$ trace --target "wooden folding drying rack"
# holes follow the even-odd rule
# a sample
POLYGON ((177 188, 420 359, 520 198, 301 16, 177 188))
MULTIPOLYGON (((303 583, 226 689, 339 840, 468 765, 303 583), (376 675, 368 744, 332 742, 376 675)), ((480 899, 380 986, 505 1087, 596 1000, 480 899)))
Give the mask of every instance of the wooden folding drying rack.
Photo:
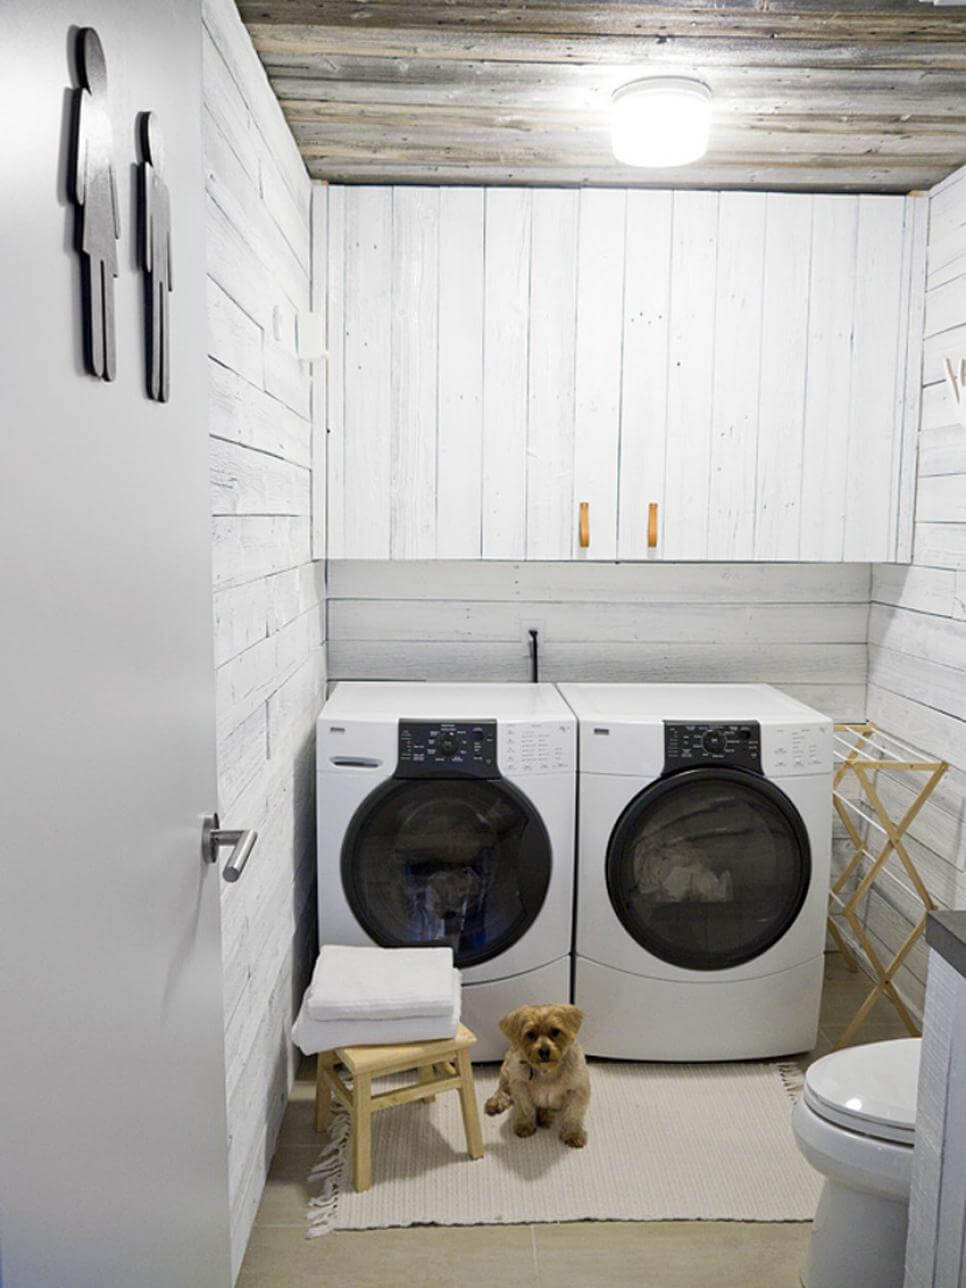
POLYGON ((846 921, 874 972, 876 983, 837 1042, 839 1048, 849 1043, 881 995, 891 1001, 912 1036, 920 1036, 920 1031, 896 990, 892 980, 925 928, 927 913, 936 907, 904 842, 905 834, 948 768, 946 761, 925 759, 905 742, 868 723, 835 725, 835 758, 837 767, 833 784, 834 806, 854 847, 854 853, 831 885, 828 928, 850 971, 858 971, 859 961, 835 920, 839 915, 846 921), (923 906, 923 913, 890 962, 884 963, 861 923, 858 910, 887 861, 895 853, 923 906), (875 787, 875 774, 879 771, 927 775, 910 806, 898 821, 892 817, 875 787), (841 785, 849 773, 859 782, 864 800, 862 805, 846 796, 841 785), (873 853, 862 833, 863 823, 885 836, 881 850, 873 853), (844 890, 865 858, 872 862, 851 895, 844 890))

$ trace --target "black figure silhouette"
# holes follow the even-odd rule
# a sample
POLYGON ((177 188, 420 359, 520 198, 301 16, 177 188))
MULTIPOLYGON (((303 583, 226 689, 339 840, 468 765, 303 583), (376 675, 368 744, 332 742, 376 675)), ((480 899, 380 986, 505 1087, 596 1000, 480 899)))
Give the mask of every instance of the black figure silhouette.
POLYGON ((164 402, 168 401, 170 390, 170 321, 168 295, 173 288, 172 277, 170 198, 164 176, 163 137, 155 114, 144 113, 140 123, 142 159, 140 166, 141 223, 140 258, 145 277, 147 393, 153 399, 164 402))
POLYGON ((101 42, 95 30, 86 27, 78 35, 78 54, 81 88, 76 91, 73 161, 73 196, 77 209, 77 248, 81 256, 85 331, 85 358, 90 374, 112 381, 116 373, 114 281, 118 274, 117 240, 120 236, 120 220, 113 152, 113 138, 107 98, 106 64, 101 42))

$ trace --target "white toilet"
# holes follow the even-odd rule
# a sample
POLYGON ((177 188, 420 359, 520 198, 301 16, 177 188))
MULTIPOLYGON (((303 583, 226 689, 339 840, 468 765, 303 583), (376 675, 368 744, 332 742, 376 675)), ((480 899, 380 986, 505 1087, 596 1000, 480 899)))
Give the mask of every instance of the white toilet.
POLYGON ((805 1074, 804 1091, 793 1112, 793 1127, 798 1145, 808 1162, 826 1178, 813 1225, 807 1262, 801 1281, 806 1288, 901 1288, 903 1278, 921 1039, 911 1038, 867 1044, 835 1052, 815 1062, 805 1074))

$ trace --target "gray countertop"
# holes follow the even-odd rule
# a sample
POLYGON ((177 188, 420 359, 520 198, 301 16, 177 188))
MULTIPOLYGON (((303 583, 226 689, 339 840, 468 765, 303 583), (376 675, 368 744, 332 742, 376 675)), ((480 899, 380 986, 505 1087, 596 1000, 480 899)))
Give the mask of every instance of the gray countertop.
POLYGON ((966 911, 945 911, 929 913, 925 935, 928 944, 962 975, 966 978, 966 911))

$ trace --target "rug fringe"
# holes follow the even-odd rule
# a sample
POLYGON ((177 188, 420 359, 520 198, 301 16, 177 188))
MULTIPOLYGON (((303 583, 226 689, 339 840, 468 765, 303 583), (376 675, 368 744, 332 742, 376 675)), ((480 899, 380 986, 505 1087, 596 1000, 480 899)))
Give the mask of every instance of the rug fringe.
POLYGON ((328 1139, 322 1153, 313 1165, 307 1179, 310 1186, 320 1186, 320 1192, 309 1200, 307 1215, 308 1224, 307 1238, 315 1238, 330 1232, 334 1225, 342 1188, 347 1143, 350 1132, 350 1116, 340 1103, 333 1106, 328 1139))
POLYGON ((804 1073, 800 1066, 792 1060, 785 1062, 777 1062, 776 1067, 784 1087, 793 1101, 797 1101, 801 1096, 804 1084, 804 1073))

